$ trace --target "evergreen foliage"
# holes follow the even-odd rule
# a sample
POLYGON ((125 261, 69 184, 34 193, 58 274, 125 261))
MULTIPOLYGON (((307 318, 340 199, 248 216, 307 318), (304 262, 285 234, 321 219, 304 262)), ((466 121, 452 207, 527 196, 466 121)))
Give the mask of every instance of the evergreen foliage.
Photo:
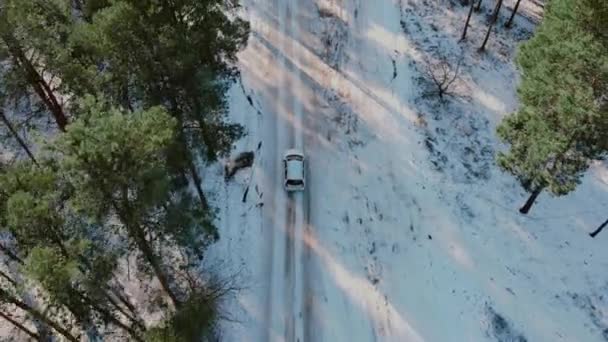
MULTIPOLYGON (((549 4, 545 18, 532 39, 522 45, 518 53, 517 62, 522 72, 522 80, 518 92, 521 102, 519 111, 506 118, 498 128, 498 135, 510 145, 510 150, 498 154, 498 163, 500 167, 516 176, 523 187, 533 195, 520 211, 526 213, 541 190, 546 189, 555 195, 564 195, 575 189, 590 161, 604 158, 607 152, 608 114, 606 105, 608 90, 608 51, 597 32, 596 27, 585 23, 599 23, 587 18, 598 13, 583 3, 578 4, 573 0, 553 0, 549 4)), ((586 4, 594 3, 590 0, 586 4)))
POLYGON ((249 32, 248 24, 236 16, 237 1, 67 0, 4 0, 0 9, 1 102, 10 115, 2 111, 1 122, 8 133, 2 140, 10 138, 26 157, 0 167, 0 250, 9 260, 0 271, 0 312, 6 320, 8 311, 18 309, 33 319, 36 332, 14 320, 13 324, 29 336, 44 339, 55 333, 75 342, 81 333, 94 340, 109 331, 130 340, 143 341, 147 333, 138 309, 122 289, 119 264, 136 255, 137 269, 157 278, 163 293, 158 299, 152 291, 148 303, 164 302, 168 297, 170 305, 161 306, 176 323, 194 312, 193 303, 209 314, 196 319, 202 330, 195 330, 186 338, 190 340, 215 323, 215 301, 201 301, 204 285, 192 286, 206 247, 220 237, 214 225, 214 210, 207 204, 196 166, 229 151, 233 141, 243 135, 242 127, 224 121, 228 108, 226 93, 239 76, 235 65, 237 53, 245 46, 249 32), (28 129, 42 138, 35 144, 19 134, 28 129), (20 297, 33 294, 39 304, 26 302, 20 297), (194 197, 190 187, 194 184, 199 200, 194 197))

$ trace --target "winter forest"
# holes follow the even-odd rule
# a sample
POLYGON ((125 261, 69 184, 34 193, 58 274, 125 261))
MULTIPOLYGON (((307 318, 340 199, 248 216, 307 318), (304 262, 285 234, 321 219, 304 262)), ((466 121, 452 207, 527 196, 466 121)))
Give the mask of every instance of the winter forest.
POLYGON ((608 0, 0 0, 0 341, 117 341, 174 342, 215 341, 489 341, 608 341, 608 230, 608 184, 608 0))

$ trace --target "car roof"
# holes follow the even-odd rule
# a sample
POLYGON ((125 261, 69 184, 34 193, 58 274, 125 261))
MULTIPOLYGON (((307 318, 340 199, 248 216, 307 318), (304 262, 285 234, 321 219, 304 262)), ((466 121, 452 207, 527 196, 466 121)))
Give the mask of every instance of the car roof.
POLYGON ((287 175, 286 176, 287 179, 295 180, 299 180, 303 179, 303 162, 298 160, 291 160, 286 162, 286 171, 287 175))

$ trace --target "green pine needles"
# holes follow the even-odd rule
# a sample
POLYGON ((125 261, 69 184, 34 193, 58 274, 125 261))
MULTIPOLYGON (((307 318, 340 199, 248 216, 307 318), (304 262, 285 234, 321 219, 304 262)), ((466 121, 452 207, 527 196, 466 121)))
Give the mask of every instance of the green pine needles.
POLYGON ((604 158, 608 151, 608 46, 605 34, 608 30, 608 18, 600 19, 606 12, 608 3, 600 1, 552 0, 547 7, 545 18, 532 39, 521 46, 516 60, 522 72, 522 79, 518 92, 521 102, 519 111, 503 120, 497 131, 500 138, 511 147, 508 151, 499 153, 497 159, 499 166, 516 177, 520 183, 531 195, 519 212, 527 213, 540 192, 545 189, 555 196, 564 195, 574 190, 579 183, 590 162, 604 158))

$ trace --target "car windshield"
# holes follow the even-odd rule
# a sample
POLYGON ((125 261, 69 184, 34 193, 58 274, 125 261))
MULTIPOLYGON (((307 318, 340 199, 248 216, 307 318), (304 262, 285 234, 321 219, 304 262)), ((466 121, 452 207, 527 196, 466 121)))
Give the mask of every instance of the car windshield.
POLYGON ((299 186, 303 184, 303 181, 301 180, 293 180, 289 179, 291 180, 287 180, 287 185, 295 186, 299 186))
POLYGON ((292 160, 303 161, 303 157, 298 155, 291 155, 287 157, 287 160, 292 160))

